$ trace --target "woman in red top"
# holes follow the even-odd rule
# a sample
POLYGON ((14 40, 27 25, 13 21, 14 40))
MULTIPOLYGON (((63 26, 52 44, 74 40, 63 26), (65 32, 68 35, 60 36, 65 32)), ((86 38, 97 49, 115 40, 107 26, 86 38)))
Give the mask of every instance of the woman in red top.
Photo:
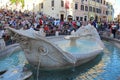
POLYGON ((43 21, 41 17, 39 20, 40 27, 42 24, 43 26, 43 21))
POLYGON ((45 24, 44 29, 44 31, 47 33, 45 34, 49 34, 49 28, 47 24, 45 24))

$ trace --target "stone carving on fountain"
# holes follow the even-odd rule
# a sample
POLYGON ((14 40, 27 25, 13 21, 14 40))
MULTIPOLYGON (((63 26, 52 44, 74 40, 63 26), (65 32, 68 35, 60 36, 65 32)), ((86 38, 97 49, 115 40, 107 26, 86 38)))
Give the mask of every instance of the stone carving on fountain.
POLYGON ((35 66, 37 66, 40 61, 41 66, 40 67, 44 69, 55 69, 64 68, 63 64, 64 65, 66 65, 66 67, 67 67, 72 64, 75 63, 76 60, 75 59, 72 55, 67 53, 66 51, 66 53, 59 48, 57 47, 59 46, 57 46, 51 42, 50 42, 44 37, 38 34, 36 33, 38 32, 26 30, 16 30, 12 28, 8 28, 9 31, 10 29, 9 34, 13 35, 14 39, 17 40, 20 44, 22 49, 24 50, 25 54, 26 57, 29 62, 30 63, 34 65, 35 66), (54 66, 56 67, 53 67, 54 66))
POLYGON ((14 44, 7 46, 6 47, 5 42, 3 38, 2 37, 1 32, 0 35, 0 59, 7 58, 5 57, 9 56, 14 52, 21 50, 20 46, 18 45, 20 44, 14 44))
POLYGON ((86 37, 86 35, 90 36, 90 38, 95 38, 100 39, 100 37, 96 29, 97 28, 93 28, 95 27, 89 24, 87 26, 83 26, 78 29, 75 33, 74 35, 78 35, 79 37, 84 36, 86 37))
POLYGON ((104 45, 100 38, 100 37, 96 29, 97 28, 93 28, 95 27, 90 24, 86 25, 88 26, 83 26, 79 28, 76 32, 72 33, 72 35, 64 37, 66 38, 64 39, 69 39, 73 41, 70 41, 75 43, 75 40, 78 39, 92 39, 94 41, 98 41, 98 42, 101 46, 102 47, 104 48, 104 45))
MULTIPOLYGON (((47 38, 43 36, 37 32, 32 30, 16 30, 12 28, 7 28, 9 31, 9 35, 10 33, 12 37, 13 36, 15 40, 16 40, 20 43, 21 47, 25 53, 25 55, 29 63, 36 67, 38 67, 39 64, 40 69, 50 70, 57 69, 62 69, 74 66, 75 64, 76 66, 86 62, 92 59, 102 51, 103 51, 103 47, 97 49, 92 52, 92 50, 89 54, 89 52, 86 54, 76 54, 79 55, 79 58, 76 58, 74 55, 74 54, 67 52, 63 51, 58 45, 53 42, 52 42, 47 38), (89 55, 90 54, 92 55, 89 55)), ((93 27, 92 27, 88 25, 89 26, 82 27, 76 32, 75 33, 75 34, 65 37, 65 39, 63 38, 64 40, 68 39, 69 36, 69 39, 73 39, 75 41, 77 39, 81 39, 82 37, 80 36, 90 36, 91 39, 91 36, 96 37, 92 40, 97 40, 101 41, 101 45, 102 43, 102 42, 99 37, 99 36, 93 27), (96 32, 93 32, 94 31, 96 32)))
POLYGON ((0 59, 1 59, 5 58, 18 51, 22 50, 19 44, 15 43, 17 44, 14 44, 7 46, 2 50, 0 50, 0 59))

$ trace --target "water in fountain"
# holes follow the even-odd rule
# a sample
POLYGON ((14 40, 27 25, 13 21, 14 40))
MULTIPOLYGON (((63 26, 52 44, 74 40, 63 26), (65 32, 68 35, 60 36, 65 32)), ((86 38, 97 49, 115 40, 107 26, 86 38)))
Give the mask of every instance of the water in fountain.
MULTIPOLYGON (((119 80, 120 78, 120 56, 119 52, 120 54, 120 49, 115 46, 114 45, 107 42, 105 42, 105 47, 106 47, 103 53, 99 55, 93 60, 80 66, 76 67, 74 71, 72 71, 72 69, 63 70, 55 71, 40 71, 39 73, 39 77, 38 75, 39 80, 100 80, 98 79, 107 80, 119 80)), ((10 56, 5 59, 0 60, 0 71, 6 69, 10 67, 16 66, 20 64, 26 63, 26 61, 25 57, 23 53, 23 51, 19 51, 21 52, 14 53, 14 54, 10 56)), ((28 80, 36 80, 36 70, 35 70, 29 66, 27 67, 30 67, 32 71, 33 69, 34 74, 32 78, 28 80)))
POLYGON ((99 43, 92 41, 94 40, 86 40, 80 39, 82 40, 76 40, 76 42, 71 44, 71 41, 70 40, 58 41, 54 44, 56 44, 61 48, 63 48, 61 49, 72 54, 77 54, 81 52, 81 54, 85 54, 87 49, 87 52, 90 52, 94 50, 95 52, 95 50, 100 48, 101 46, 97 44, 99 43), (92 45, 92 46, 91 47, 91 45, 92 45))
POLYGON ((18 65, 23 65, 27 63, 28 63, 23 53, 23 51, 19 51, 21 52, 17 52, 13 54, 12 55, 5 58, 0 59, 0 72, 5 70, 9 70, 7 69, 14 67, 18 65))

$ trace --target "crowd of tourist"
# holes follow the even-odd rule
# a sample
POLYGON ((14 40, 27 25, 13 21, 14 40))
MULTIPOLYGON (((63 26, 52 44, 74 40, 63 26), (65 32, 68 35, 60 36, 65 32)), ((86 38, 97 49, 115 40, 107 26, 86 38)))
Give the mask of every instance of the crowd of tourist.
MULTIPOLYGON (((32 29, 36 31, 40 31, 40 29, 43 29, 46 34, 46 36, 48 36, 55 35, 56 31, 59 32, 59 35, 69 35, 73 30, 75 31, 83 25, 84 25, 88 24, 87 23, 86 21, 86 24, 85 24, 85 20, 84 22, 82 22, 78 20, 62 21, 61 21, 58 19, 56 19, 47 15, 40 13, 35 14, 35 13, 27 11, 23 12, 19 11, 19 12, 14 10, 14 11, 4 9, 0 9, 0 36, 4 37, 4 38, 5 41, 9 40, 9 36, 5 35, 5 31, 4 33, 5 27, 9 27, 7 26, 17 29, 24 29, 24 30, 28 29, 32 29)), ((97 29, 99 33, 105 31, 109 32, 111 37, 111 34, 114 34, 112 35, 115 39, 116 35, 116 34, 120 34, 120 23, 116 23, 112 22, 108 23, 109 22, 98 22, 94 20, 95 21, 89 21, 89 23, 90 23, 97 29)))

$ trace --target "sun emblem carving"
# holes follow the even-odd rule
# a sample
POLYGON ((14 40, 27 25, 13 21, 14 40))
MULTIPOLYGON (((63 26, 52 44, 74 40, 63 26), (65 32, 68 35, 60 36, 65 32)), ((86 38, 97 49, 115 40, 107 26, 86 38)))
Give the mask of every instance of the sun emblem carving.
POLYGON ((42 46, 38 47, 38 52, 42 55, 47 55, 48 53, 48 49, 45 47, 42 46))

